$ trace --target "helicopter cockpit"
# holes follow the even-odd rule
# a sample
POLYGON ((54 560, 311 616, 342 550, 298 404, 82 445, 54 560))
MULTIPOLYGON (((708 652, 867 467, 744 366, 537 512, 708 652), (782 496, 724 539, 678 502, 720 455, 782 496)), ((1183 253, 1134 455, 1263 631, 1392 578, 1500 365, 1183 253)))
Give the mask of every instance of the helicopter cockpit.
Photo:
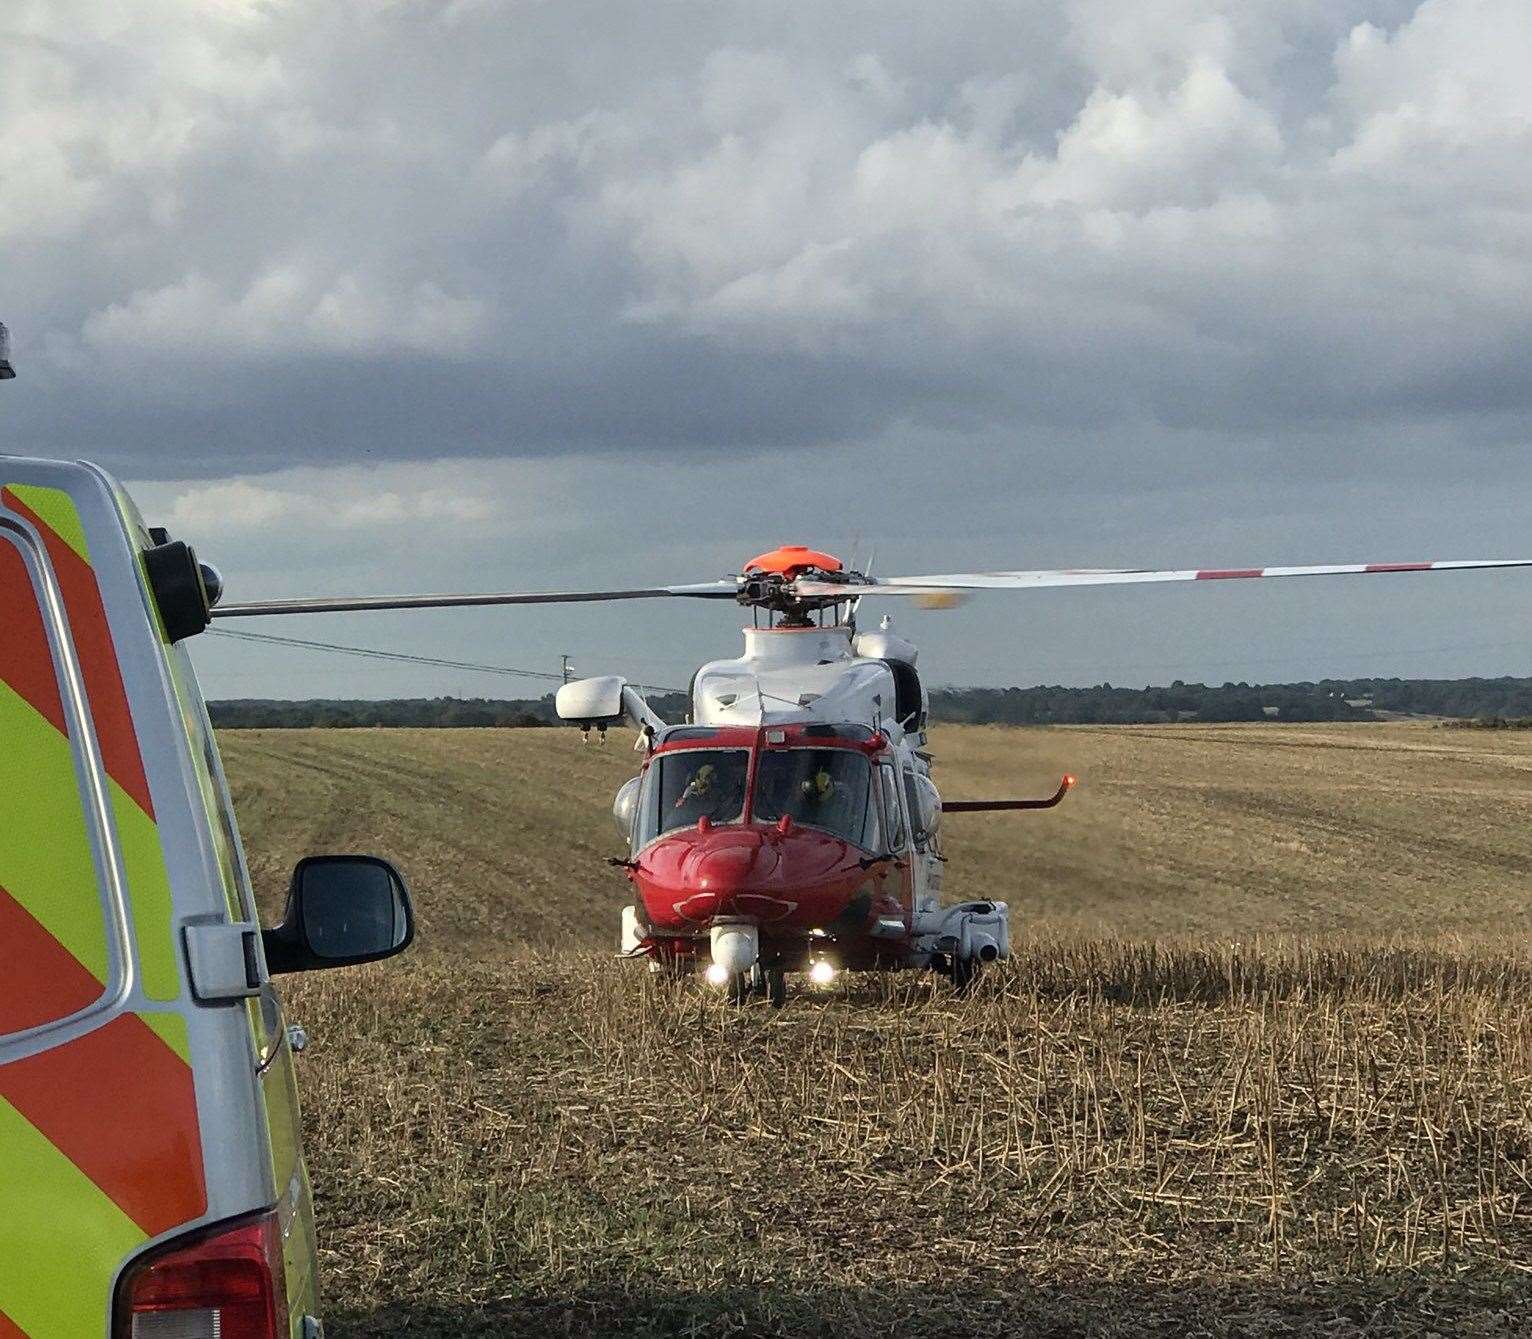
MULTIPOLYGON (((827 833, 867 851, 879 851, 883 803, 889 802, 878 783, 879 773, 865 747, 875 736, 858 726, 812 726, 791 732, 773 728, 747 743, 737 728, 687 727, 667 735, 664 744, 682 743, 680 748, 659 747, 645 772, 633 832, 635 851, 669 833, 706 822, 710 826, 750 822, 779 824, 785 819, 797 826, 827 833)), ((890 832, 900 828, 896 819, 886 826, 890 832)))
POLYGON ((651 767, 640 815, 640 844, 675 829, 694 826, 703 818, 716 825, 743 821, 751 752, 744 748, 694 748, 659 755, 651 767))
POLYGON ((878 827, 871 764, 863 752, 842 748, 767 748, 758 755, 752 817, 757 822, 779 822, 784 817, 801 826, 823 830, 861 848, 874 849, 878 827))

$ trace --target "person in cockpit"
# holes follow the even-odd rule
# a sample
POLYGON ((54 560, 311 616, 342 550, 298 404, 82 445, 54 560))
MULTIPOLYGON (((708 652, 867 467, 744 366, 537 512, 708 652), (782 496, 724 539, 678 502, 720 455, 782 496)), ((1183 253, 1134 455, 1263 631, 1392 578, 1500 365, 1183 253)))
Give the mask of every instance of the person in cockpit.
POLYGON ((736 821, 743 810, 744 790, 744 768, 742 760, 734 765, 722 764, 712 761, 701 762, 692 773, 673 805, 674 821, 666 826, 695 823, 704 816, 714 823, 736 821))

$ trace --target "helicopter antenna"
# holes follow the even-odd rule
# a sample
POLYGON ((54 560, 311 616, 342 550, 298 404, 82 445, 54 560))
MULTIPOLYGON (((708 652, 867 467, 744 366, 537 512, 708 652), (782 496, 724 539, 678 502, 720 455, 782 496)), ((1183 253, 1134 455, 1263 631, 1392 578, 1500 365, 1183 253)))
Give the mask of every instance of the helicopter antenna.
MULTIPOLYGON (((846 622, 854 638, 856 632, 857 614, 860 602, 860 597, 850 600, 846 622)), ((876 554, 875 546, 869 550, 869 554, 865 567, 857 569, 865 576, 870 579, 872 577, 876 554)))

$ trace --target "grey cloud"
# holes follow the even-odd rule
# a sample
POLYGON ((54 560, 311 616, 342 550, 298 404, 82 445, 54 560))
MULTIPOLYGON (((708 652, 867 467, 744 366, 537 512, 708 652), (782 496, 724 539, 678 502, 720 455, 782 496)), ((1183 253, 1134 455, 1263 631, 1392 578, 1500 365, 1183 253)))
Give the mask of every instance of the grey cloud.
POLYGON ((888 5, 377 3, 156 0, 127 21, 102 4, 24 3, 1 50, 0 273, 24 377, 5 396, 11 434, 35 450, 103 455, 125 473, 183 477, 362 459, 625 453, 707 458, 743 450, 844 448, 902 430, 970 434, 990 447, 1088 429, 1107 472, 1160 424, 1195 468, 1285 431, 1324 468, 1367 449, 1358 424, 1481 446, 1518 441, 1532 380, 1515 351, 1528 337, 1532 21, 1517 0, 1234 2, 888 5))

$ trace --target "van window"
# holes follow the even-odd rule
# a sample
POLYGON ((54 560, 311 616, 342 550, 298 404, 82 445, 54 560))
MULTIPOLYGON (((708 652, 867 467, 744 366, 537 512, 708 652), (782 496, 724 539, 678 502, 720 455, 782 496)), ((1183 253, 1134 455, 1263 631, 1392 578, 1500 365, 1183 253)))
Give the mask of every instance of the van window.
POLYGON ((107 921, 92 840, 94 823, 81 784, 86 764, 66 702, 53 648, 65 635, 38 596, 40 556, 19 532, 11 532, 0 520, 0 1038, 63 1019, 89 1008, 103 997, 111 972, 107 921))

